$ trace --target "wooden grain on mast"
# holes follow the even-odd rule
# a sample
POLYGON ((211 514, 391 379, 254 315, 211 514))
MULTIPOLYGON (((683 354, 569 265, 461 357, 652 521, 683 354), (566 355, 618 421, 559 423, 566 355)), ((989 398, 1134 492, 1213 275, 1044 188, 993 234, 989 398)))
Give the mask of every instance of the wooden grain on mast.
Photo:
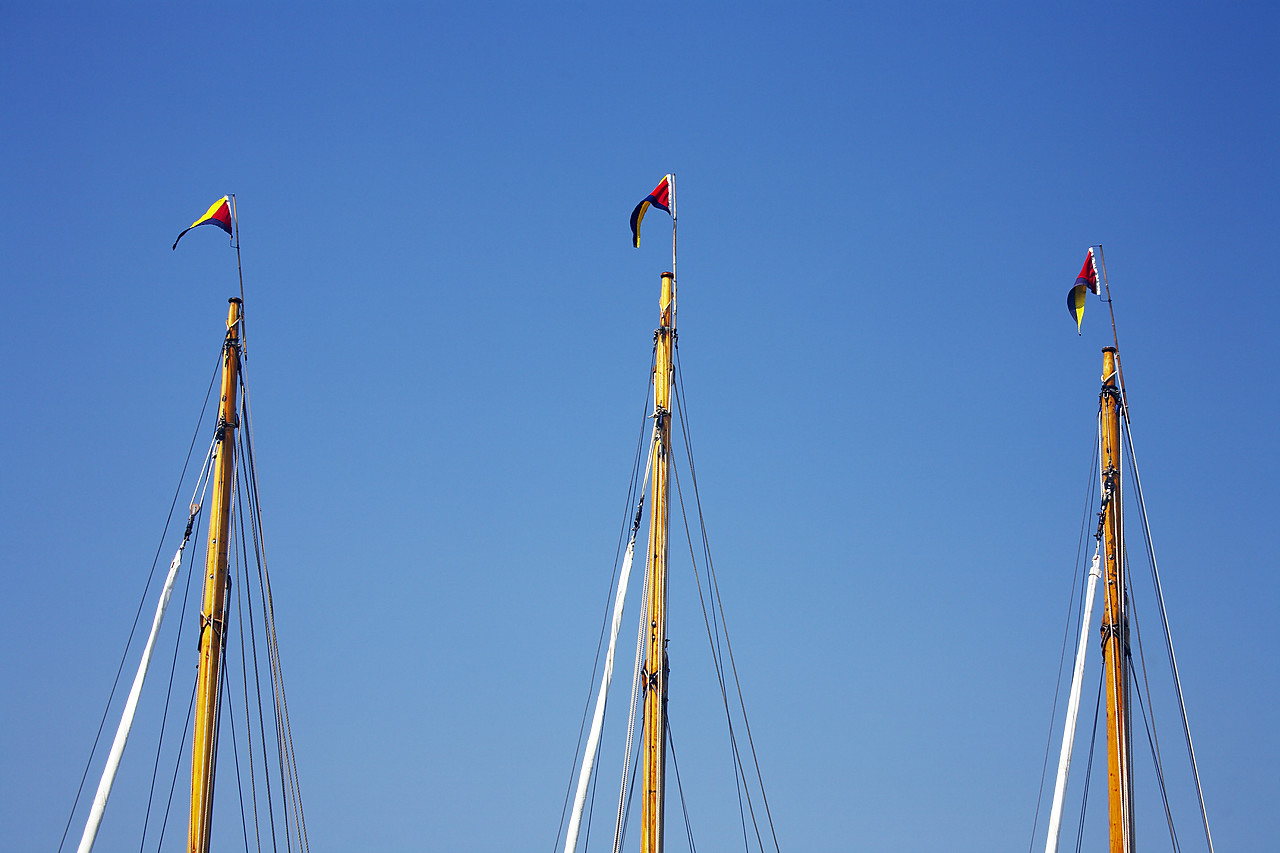
POLYGON ((651 511, 649 541, 648 609, 650 628, 644 674, 646 685, 644 696, 644 743, 642 789, 642 830, 641 853, 662 853, 664 830, 665 758, 667 723, 667 692, 668 670, 666 651, 667 568, 668 556, 668 495, 670 416, 670 401, 674 336, 675 283, 673 273, 664 272, 661 279, 660 326, 655 332, 656 350, 653 379, 655 425, 652 452, 651 511))
POLYGON ((225 642, 225 622, 230 510, 234 478, 235 431, 238 426, 236 399, 240 361, 240 336, 241 300, 232 297, 227 320, 227 331, 222 354, 222 376, 208 536, 204 592, 200 618, 199 665, 193 739, 191 801, 188 853, 207 853, 209 847, 219 718, 220 680, 225 642))
POLYGON ((1101 630, 1107 705, 1108 783, 1110 853, 1133 853, 1133 833, 1131 751, 1131 731, 1128 672, 1128 632, 1121 490, 1122 467, 1120 414, 1123 407, 1118 381, 1118 358, 1114 346, 1103 349, 1104 358, 1103 383, 1100 397, 1101 419, 1101 458, 1103 485, 1102 525, 1103 529, 1105 610, 1101 630))

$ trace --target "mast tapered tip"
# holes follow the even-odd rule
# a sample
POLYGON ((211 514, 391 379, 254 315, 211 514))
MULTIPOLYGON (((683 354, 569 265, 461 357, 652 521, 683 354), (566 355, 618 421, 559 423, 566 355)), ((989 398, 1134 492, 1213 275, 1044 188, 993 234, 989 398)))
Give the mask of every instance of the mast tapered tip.
POLYGON ((1116 347, 1112 346, 1104 347, 1102 351, 1105 353, 1109 352, 1115 354, 1117 351, 1116 347))
POLYGON ((232 297, 228 300, 230 304, 242 304, 242 300, 238 297, 232 297))

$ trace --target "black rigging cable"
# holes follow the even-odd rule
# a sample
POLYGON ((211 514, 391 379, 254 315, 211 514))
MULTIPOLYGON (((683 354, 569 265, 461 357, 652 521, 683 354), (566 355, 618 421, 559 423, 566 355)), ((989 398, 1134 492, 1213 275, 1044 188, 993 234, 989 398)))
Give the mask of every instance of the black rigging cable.
MULTIPOLYGON (((227 708, 229 717, 234 764, 242 823, 242 830, 246 852, 249 848, 247 833, 247 820, 244 803, 243 788, 241 780, 241 771, 238 758, 237 735, 234 720, 234 703, 230 701, 230 694, 226 688, 227 682, 227 668, 225 661, 221 670, 222 692, 228 697, 227 708)), ((239 615, 237 607, 237 616, 239 615)))
MULTIPOLYGON (((273 727, 276 743, 277 762, 280 775, 280 799, 287 853, 292 850, 292 836, 289 807, 290 785, 287 776, 285 751, 283 745, 282 723, 275 657, 272 640, 271 615, 269 587, 264 571, 264 566, 259 547, 257 526, 251 516, 250 529, 252 533, 258 577, 260 599, 264 629, 264 641, 267 655, 272 694, 273 727)), ((247 429, 242 432, 241 454, 247 470, 248 434, 247 429)))
MULTIPOLYGON (((264 596, 265 628, 273 686, 273 698, 276 710, 276 731, 281 764, 282 786, 285 790, 284 799, 288 802, 291 798, 294 832, 299 843, 299 853, 310 853, 296 756, 287 704, 287 694, 280 653, 269 571, 266 559, 261 510, 253 445, 253 427, 249 394, 241 371, 241 410, 244 426, 243 445, 247 459, 245 469, 255 557, 260 575, 260 587, 264 596)), ((287 803, 285 816, 287 832, 289 812, 287 803)))
POLYGON ((675 773, 688 844, 690 853, 696 853, 696 846, 688 811, 686 798, 684 796, 672 730, 668 718, 667 727, 667 740, 671 750, 672 763, 675 773))
POLYGON ((695 580, 712 654, 726 717, 739 801, 739 810, 744 832, 744 849, 750 850, 746 827, 746 818, 742 808, 742 798, 744 793, 752 827, 756 835, 758 845, 763 846, 747 780, 734 729, 725 683, 724 668, 712 630, 714 618, 714 605, 712 609, 712 615, 708 616, 706 601, 701 588, 701 579, 698 573, 681 490, 678 469, 673 466, 675 484, 694 569, 695 580))
POLYGON ((1090 746, 1086 766, 1085 777, 1078 823, 1075 853, 1081 853, 1083 845, 1083 837, 1085 826, 1085 817, 1092 775, 1092 769, 1097 739, 1098 725, 1102 703, 1105 668, 1099 674, 1099 681, 1095 704, 1095 711, 1090 741, 1090 746))
MULTIPOLYGON (((248 684, 248 670, 246 656, 246 644, 244 638, 244 626, 246 622, 244 600, 252 601, 248 594, 247 569, 246 577, 242 577, 242 581, 236 588, 237 625, 239 634, 245 716, 245 729, 247 749, 247 765, 249 769, 250 794, 255 832, 255 849, 261 853, 260 822, 258 808, 258 796, 256 790, 256 775, 253 752, 253 733, 251 723, 248 684)), ((241 563, 247 566, 247 558, 243 537, 241 535, 240 542, 241 563)), ((250 632, 254 627, 250 622, 250 632)))
POLYGON ((1203 793, 1189 727, 1188 719, 1180 682, 1180 677, 1172 644, 1171 633, 1155 556, 1151 533, 1127 412, 1124 427, 1130 454, 1131 466, 1131 476, 1136 492, 1151 576, 1163 629, 1165 647, 1178 702, 1186 749, 1199 804, 1206 845, 1210 853, 1214 850, 1203 793))
POLYGON ((183 483, 212 389, 217 376, 216 366, 206 395, 172 499, 168 514, 157 547, 120 660, 80 782, 57 849, 61 853, 91 766, 117 688, 140 617, 143 611, 171 520, 183 483))
MULTIPOLYGON (((713 610, 718 616, 720 627, 723 631, 726 650, 738 700, 738 707, 741 713, 761 797, 775 850, 780 853, 780 847, 772 819, 771 812, 743 696, 717 579, 711 554, 705 519, 701 505, 696 470, 694 462, 687 414, 682 406, 683 376, 677 341, 674 347, 674 361, 676 369, 675 397, 697 510, 708 579, 708 595, 712 598, 713 610)), ((748 806, 751 801, 748 795, 748 806)))
POLYGON ((156 847, 157 853, 161 849, 169 815, 179 770, 181 766, 181 755, 185 746, 187 733, 190 729, 191 718, 194 707, 198 684, 197 680, 193 681, 187 717, 183 727, 183 736, 180 742, 178 752, 179 757, 174 766, 174 771, 171 778, 171 784, 156 847))
MULTIPOLYGON (((273 853, 278 850, 273 807, 270 767, 267 756, 265 717, 262 705, 260 674, 260 664, 257 651, 255 618, 253 614, 253 598, 252 589, 246 589, 245 598, 247 606, 251 655, 253 663, 254 684, 259 726, 258 732, 261 749, 264 779, 266 811, 268 819, 268 829, 273 853)), ((242 531, 241 541, 246 542, 242 531)))
POLYGON ((1164 779, 1162 764, 1159 757, 1158 742, 1153 738, 1154 718, 1154 708, 1149 716, 1143 697, 1142 690, 1137 684, 1132 659, 1130 659, 1129 668, 1131 677, 1134 681, 1134 693, 1137 697, 1140 713, 1153 759, 1157 781, 1163 804, 1173 850, 1177 853, 1180 849, 1164 779))
POLYGON ((1038 827, 1038 818, 1042 807, 1048 760, 1051 753, 1056 717, 1056 710, 1061 694, 1062 678, 1068 647, 1068 639, 1072 634, 1073 623, 1075 628, 1074 642, 1069 648, 1078 648, 1079 632, 1086 629, 1075 616, 1076 610, 1076 594, 1080 592, 1080 607, 1084 607, 1082 584, 1087 584, 1087 573, 1082 573, 1081 559, 1088 536, 1088 523, 1092 509, 1095 490, 1098 480, 1097 473, 1099 444, 1095 433, 1080 532, 1078 538, 1070 596, 1057 675, 1055 681, 1055 693, 1050 715, 1044 756, 1028 853, 1034 849, 1038 827))
MULTIPOLYGON (((195 575, 194 568, 198 547, 193 547, 188 562, 187 575, 174 645, 164 707, 161 722, 147 804, 139 846, 139 853, 144 850, 145 842, 154 795, 164 737, 167 727, 167 717, 172 696, 177 661, 181 646, 181 639, 186 620, 185 616, 190 596, 191 579, 195 575)), ((196 528, 193 532, 192 542, 193 546, 199 541, 199 523, 202 519, 198 515, 196 528)), ((181 748, 174 761, 181 762, 181 748)))
MULTIPOLYGON (((594 773, 590 782, 590 801, 587 807, 587 817, 586 826, 583 835, 582 850, 589 850, 590 835, 593 823, 594 805, 600 774, 594 773)), ((603 739, 598 740, 594 760, 598 763, 600 754, 603 746, 603 739)))
MULTIPOLYGON (((615 851, 621 851, 625 843, 626 832, 628 827, 635 787, 635 781, 640 763, 639 759, 644 741, 644 715, 642 714, 637 732, 634 761, 632 762, 631 777, 628 783, 625 806, 621 823, 621 831, 616 841, 615 851)), ((647 692, 647 684, 643 684, 641 692, 647 692)))
MULTIPOLYGON (((1169 801, 1162 758, 1156 729, 1155 710, 1153 704, 1149 712, 1143 702, 1142 689, 1137 686, 1137 671, 1131 654, 1128 654, 1129 671, 1134 687, 1147 736, 1173 848, 1175 852, 1180 851, 1180 846, 1169 801)), ((1145 658, 1142 647, 1141 632, 1139 628, 1138 616, 1131 589, 1130 594, 1130 612, 1133 618, 1133 634, 1137 639, 1139 654, 1138 662, 1141 668, 1142 684, 1146 691, 1148 705, 1152 701, 1145 658)), ((1130 578, 1126 571, 1126 579, 1130 578)))
MULTIPOLYGON (((656 362, 656 340, 651 356, 648 384, 646 388, 640 428, 633 460, 623 518, 615 551, 615 559, 604 605, 604 612, 578 734, 571 764, 558 828, 552 853, 559 848, 569 804, 574 787, 574 772, 577 768, 588 717, 606 631, 610 623, 612 609, 610 605, 618 579, 620 563, 627 532, 632 522, 632 514, 637 491, 643 492, 644 484, 636 482, 640 469, 649 410, 648 402, 653 382, 653 366, 656 362)), ((602 739, 597 745, 597 757, 600 750, 602 739)), ((590 814, 588 814, 588 837, 590 824, 590 814)), ((594 786, 591 805, 594 806, 594 786)))
MULTIPOLYGON (((231 549, 237 553, 238 564, 242 567, 241 582, 236 585, 235 599, 242 671, 242 681, 245 715, 245 731, 247 751, 247 763, 250 785, 250 797, 255 833, 255 848, 261 852, 260 825, 253 748, 253 734, 249 704, 244 626, 248 620, 251 637, 255 628, 253 623, 251 606, 252 598, 249 580, 247 546, 242 516, 238 516, 240 523, 239 536, 231 549), (245 599, 251 604, 246 618, 245 599)), ((246 823, 242 804, 242 824, 246 823)), ((240 773, 237 769, 238 786, 240 773)), ((246 837, 246 852, 249 844, 246 837)), ((240 463, 244 464, 243 453, 240 463)), ((228 702, 231 698, 228 692, 228 702)))

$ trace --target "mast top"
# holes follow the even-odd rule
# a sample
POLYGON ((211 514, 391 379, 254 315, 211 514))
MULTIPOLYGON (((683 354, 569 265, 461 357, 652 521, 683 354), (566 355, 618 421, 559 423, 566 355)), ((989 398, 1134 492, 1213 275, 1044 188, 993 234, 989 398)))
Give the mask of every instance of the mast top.
POLYGON ((1101 350, 1105 353, 1110 353, 1114 354, 1119 350, 1114 346, 1109 346, 1105 347, 1101 350))
POLYGON ((242 299, 238 297, 230 297, 228 301, 232 304, 242 304, 242 299))

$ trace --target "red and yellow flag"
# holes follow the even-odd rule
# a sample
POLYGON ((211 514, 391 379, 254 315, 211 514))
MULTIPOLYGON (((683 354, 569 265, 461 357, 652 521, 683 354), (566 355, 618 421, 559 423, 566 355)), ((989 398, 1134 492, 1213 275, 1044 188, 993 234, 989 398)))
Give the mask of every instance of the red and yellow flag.
POLYGON ((653 191, 635 207, 630 218, 630 224, 633 237, 633 246, 638 248, 640 239, 640 226, 647 210, 651 205, 670 213, 671 175, 669 174, 664 177, 653 191))
POLYGON ((226 232, 229 236, 233 234, 232 218, 229 197, 225 196, 209 207, 207 211, 190 226, 179 234, 173 245, 175 250, 178 242, 187 232, 198 226, 206 224, 212 224, 226 232))
POLYGON ((1072 316, 1077 324, 1078 334, 1080 334, 1087 292, 1098 294, 1097 271, 1093 251, 1091 247, 1074 285, 1067 295, 1067 305, 1072 316))
POLYGON ((1076 280, 1075 284, 1087 286, 1088 290, 1096 295, 1099 294, 1097 278, 1097 270, 1093 251, 1091 246, 1088 252, 1086 259, 1076 280))

